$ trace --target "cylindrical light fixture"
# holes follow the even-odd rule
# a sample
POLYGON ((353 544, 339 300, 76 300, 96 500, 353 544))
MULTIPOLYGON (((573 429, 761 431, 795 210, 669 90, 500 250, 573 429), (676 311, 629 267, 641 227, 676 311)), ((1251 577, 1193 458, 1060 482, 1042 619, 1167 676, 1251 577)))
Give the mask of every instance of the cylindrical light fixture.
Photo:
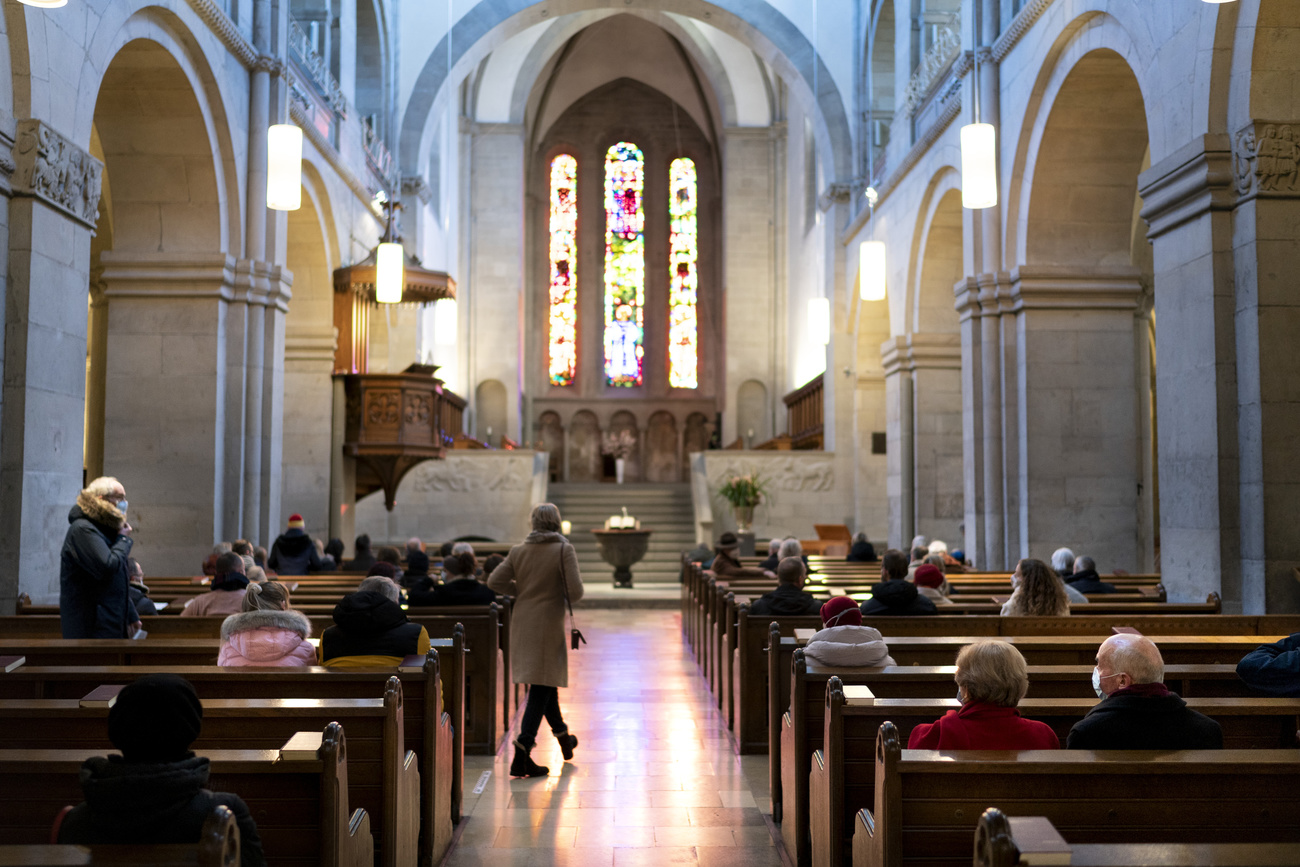
POLYGON ((267 207, 276 210, 298 210, 301 205, 302 130, 294 124, 275 124, 268 127, 267 207))
POLYGON ((434 303, 434 342, 439 345, 452 346, 457 343, 458 335, 458 325, 457 321, 458 311, 456 298, 442 298, 434 303))
POLYGON ((886 246, 884 242, 872 240, 862 242, 860 246, 859 281, 860 285, 860 299, 866 301, 881 301, 886 299, 886 246))
POLYGON ((1234 0, 1203 0, 1203 2, 1215 4, 1219 4, 1231 2, 1234 2, 1234 0))
POLYGON ((404 280, 404 256, 402 244, 393 242, 383 242, 378 245, 376 256, 376 270, 375 285, 376 301, 380 303, 399 303, 402 299, 404 280))
POLYGON ((828 345, 830 338, 830 303, 828 298, 814 298, 809 300, 807 309, 809 338, 814 345, 828 345))
POLYGON ((23 4, 38 8, 49 9, 61 7, 67 5, 67 0, 19 0, 23 4))
POLYGON ((996 131, 993 125, 985 123, 973 123, 962 127, 960 132, 962 185, 962 206, 968 209, 981 209, 997 206, 996 141, 996 131))

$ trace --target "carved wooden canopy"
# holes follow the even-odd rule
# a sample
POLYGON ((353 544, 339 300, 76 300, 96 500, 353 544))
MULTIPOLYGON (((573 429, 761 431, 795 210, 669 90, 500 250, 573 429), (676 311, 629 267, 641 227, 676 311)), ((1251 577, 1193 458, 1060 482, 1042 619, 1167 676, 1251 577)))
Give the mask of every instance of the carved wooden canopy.
MULTIPOLYGON (((404 273, 405 279, 401 303, 430 303, 446 298, 454 299, 456 295, 456 283, 447 273, 425 269, 415 257, 404 253, 404 273)), ((376 250, 372 250, 366 259, 353 265, 334 270, 334 292, 339 293, 349 293, 361 296, 372 304, 377 303, 375 298, 376 250)))

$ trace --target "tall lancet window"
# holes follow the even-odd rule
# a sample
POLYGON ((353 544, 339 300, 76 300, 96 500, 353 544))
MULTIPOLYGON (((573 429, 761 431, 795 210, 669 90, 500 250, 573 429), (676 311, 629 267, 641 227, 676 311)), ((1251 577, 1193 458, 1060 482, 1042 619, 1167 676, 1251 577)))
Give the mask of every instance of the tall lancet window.
POLYGON ((679 157, 670 164, 670 281, 668 305, 669 321, 668 346, 670 387, 695 389, 698 385, 697 365, 698 351, 697 303, 698 293, 698 218, 696 171, 694 160, 679 157))
POLYGON ((604 341, 606 382, 612 386, 631 387, 643 385, 643 351, 645 246, 642 196, 644 180, 644 155, 634 143, 620 142, 607 151, 605 165, 606 248, 604 282, 604 341))
POLYGON ((552 385, 568 386, 573 384, 577 366, 576 339, 577 300, 576 295, 576 242, 577 222, 576 185, 577 161, 571 155, 559 155, 552 160, 550 179, 550 241, 549 250, 550 268, 549 309, 549 376, 552 385))

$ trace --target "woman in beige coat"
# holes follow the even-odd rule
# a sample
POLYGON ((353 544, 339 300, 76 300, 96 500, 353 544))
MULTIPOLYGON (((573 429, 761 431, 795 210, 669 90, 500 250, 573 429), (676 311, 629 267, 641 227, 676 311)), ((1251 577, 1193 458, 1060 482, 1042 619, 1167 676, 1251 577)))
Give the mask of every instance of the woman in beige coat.
POLYGON ((548 768, 536 764, 530 756, 543 715, 558 740, 565 760, 571 759, 578 739, 568 732, 560 710, 557 688, 568 687, 565 585, 571 603, 583 598, 583 587, 574 548, 560 532, 560 513, 556 506, 548 503, 536 506, 531 514, 532 531, 521 545, 513 547, 504 561, 494 569, 487 583, 492 590, 515 597, 511 628, 513 682, 529 684, 528 696, 510 772, 515 777, 547 776, 548 768))

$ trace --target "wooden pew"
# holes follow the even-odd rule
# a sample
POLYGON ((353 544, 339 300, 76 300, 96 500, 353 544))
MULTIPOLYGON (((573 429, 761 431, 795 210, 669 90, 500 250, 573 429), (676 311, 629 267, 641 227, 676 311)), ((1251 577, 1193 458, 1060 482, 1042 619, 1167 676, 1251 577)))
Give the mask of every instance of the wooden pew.
MULTIPOLYGON (((986 751, 944 752, 903 750, 897 727, 885 722, 875 740, 874 790, 850 795, 866 798, 854 816, 853 865, 897 867, 918 858, 935 867, 965 867, 971 858, 971 838, 979 815, 990 800, 1018 813, 1032 811, 1046 816, 1070 839, 1098 843, 1300 841, 1300 750, 1130 751, 986 751)), ((821 765, 846 778, 855 774, 829 754, 821 758, 821 765)), ((839 864, 830 852, 814 852, 813 864, 839 864)))
POLYGON ((62 844, 0 845, 0 867, 25 867, 30 864, 45 867, 133 867, 138 864, 147 867, 237 867, 240 863, 240 835, 233 811, 219 804, 204 821, 198 841, 192 844, 97 845, 89 846, 62 844))
MULTIPOLYGON (((30 640, 38 635, 58 635, 58 618, 0 617, 0 648, 0 655, 27 655, 29 664, 62 665, 119 664, 164 664, 185 665, 212 665, 216 663, 222 617, 186 618, 164 617, 144 618, 148 637, 142 640, 117 639, 66 640, 48 637, 42 645, 30 640), (101 661, 93 660, 98 652, 105 656, 101 661)), ((449 703, 463 704, 465 751, 474 755, 492 755, 498 750, 517 704, 509 673, 508 609, 493 605, 439 609, 440 614, 416 614, 409 619, 425 627, 432 639, 453 637, 460 626, 465 650, 463 689, 449 697, 449 703)), ((318 636, 333 623, 331 617, 312 617, 313 634, 318 636)))
MULTIPOLYGON (((280 865, 320 865, 324 867, 374 867, 374 844, 367 812, 349 809, 347 753, 342 725, 331 723, 324 731, 324 741, 314 761, 280 761, 276 750, 224 750, 205 753, 211 761, 210 789, 237 793, 248 805, 257 825, 268 863, 280 865)), ((0 838, 11 844, 35 844, 47 841, 53 819, 63 806, 83 801, 78 776, 82 762, 104 751, 86 748, 71 750, 0 750, 0 838)))
MULTIPOLYGON (((321 699, 372 698, 394 672, 388 668, 368 670, 331 670, 318 667, 288 668, 222 668, 214 666, 128 666, 49 667, 25 665, 0 678, 0 699, 77 699, 102 684, 129 683, 145 674, 162 672, 178 674, 192 683, 201 699, 321 699)), ((463 772, 463 707, 458 690, 447 690, 447 709, 443 711, 441 681, 453 684, 463 681, 464 659, 463 634, 458 632, 450 639, 435 639, 421 672, 398 672, 405 697, 405 737, 408 742, 422 744, 420 777, 422 802, 434 809, 432 820, 460 822, 463 772), (446 795, 434 789, 445 785, 446 795)), ((429 854, 442 837, 428 837, 422 837, 422 853, 429 854)))
MULTIPOLYGON (((874 787, 876 735, 886 721, 892 725, 903 745, 916 725, 933 722, 949 710, 960 707, 956 699, 854 699, 838 678, 832 677, 826 687, 822 747, 813 753, 808 788, 812 864, 839 865, 848 849, 848 833, 855 811, 869 801, 874 787), (833 818, 827 810, 839 809, 833 818), (818 852, 830 854, 819 860, 818 852)), ((1224 728, 1224 748, 1240 755, 1259 750, 1269 751, 1296 747, 1300 699, 1249 698, 1188 699, 1189 706, 1214 718, 1224 728)), ((1069 729, 1099 702, 1094 696, 1086 699, 1024 699, 1019 706, 1023 716, 1050 724, 1063 745, 1069 729)))
MULTIPOLYGON (((205 699, 203 732, 193 748, 197 752, 227 749, 277 749, 298 731, 322 730, 330 721, 341 721, 348 731, 351 801, 367 812, 378 831, 379 864, 387 867, 415 863, 421 824, 421 763, 415 752, 405 748, 405 719, 401 681, 391 676, 383 687, 382 699, 205 699)), ((0 742, 9 748, 49 750, 91 748, 112 752, 106 725, 107 709, 80 707, 76 699, 0 700, 0 742)), ((427 763, 426 772, 434 775, 434 799, 423 819, 434 830, 433 855, 437 861, 450 845, 450 764, 427 763), (435 821, 435 803, 441 805, 441 822, 435 821)), ((447 724, 440 733, 446 741, 444 752, 449 756, 451 733, 447 724)))
MULTIPOLYGON (((1228 843, 1165 843, 1070 844, 1067 854, 1071 867, 1242 867, 1300 867, 1300 845, 1293 843, 1246 842, 1228 843)), ((1020 841, 1018 832, 1024 831, 1026 819, 1006 816, 1001 810, 990 806, 981 816, 976 829, 973 867, 1017 867, 1021 862, 1021 846, 1033 846, 1032 840, 1020 841)), ((1033 817, 1050 825, 1045 817, 1033 817)))
MULTIPOLYGON (((772 738, 774 753, 769 760, 775 820, 780 821, 788 850, 807 862, 809 804, 807 783, 813 752, 823 747, 827 685, 835 678, 843 686, 866 686, 883 701, 887 698, 953 702, 944 709, 956 708, 955 699, 946 699, 953 691, 954 666, 923 667, 823 668, 805 658, 802 650, 795 651, 791 664, 787 709, 779 711, 779 736, 772 738), (782 804, 781 816, 775 817, 777 801, 782 804)), ((1269 708, 1267 700, 1252 696, 1236 676, 1234 666, 1166 666, 1166 684, 1193 703, 1205 702, 1207 707, 1217 707, 1216 701, 1236 698, 1269 708)), ((1030 666, 1029 701, 1060 699, 1096 702, 1090 686, 1091 665, 1083 666, 1030 666)), ((1267 714, 1281 713, 1294 699, 1270 707, 1267 714)), ((937 713, 921 722, 931 722, 943 714, 937 713)))

